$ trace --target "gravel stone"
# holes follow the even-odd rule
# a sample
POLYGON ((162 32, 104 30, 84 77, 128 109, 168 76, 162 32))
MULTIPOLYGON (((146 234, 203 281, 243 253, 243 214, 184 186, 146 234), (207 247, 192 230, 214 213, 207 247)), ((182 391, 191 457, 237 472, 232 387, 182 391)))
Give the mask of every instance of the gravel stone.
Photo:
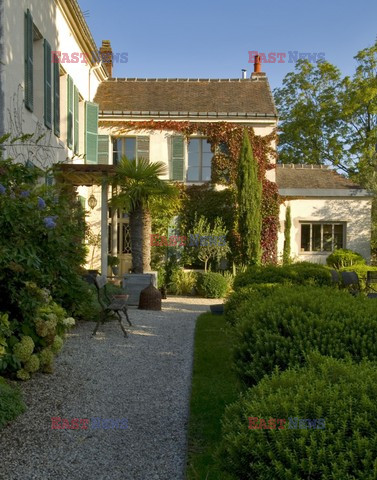
POLYGON ((51 375, 36 373, 32 380, 21 384, 28 411, 0 432, 0 480, 151 480, 183 480, 186 458, 186 450, 195 321, 198 315, 220 301, 187 297, 170 297, 163 301, 163 311, 157 312, 128 309, 133 327, 126 326, 129 336, 125 339, 117 322, 101 325, 96 337, 91 338, 94 322, 82 322, 70 333, 61 353, 56 359, 55 370, 51 375), (93 419, 87 430, 55 430, 51 428, 51 417, 74 418, 128 419, 128 429, 93 429, 93 419))

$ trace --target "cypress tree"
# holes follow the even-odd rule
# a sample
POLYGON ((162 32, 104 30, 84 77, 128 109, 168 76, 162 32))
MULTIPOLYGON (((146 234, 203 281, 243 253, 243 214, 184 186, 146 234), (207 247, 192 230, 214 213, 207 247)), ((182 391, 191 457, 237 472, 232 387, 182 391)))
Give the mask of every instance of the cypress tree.
POLYGON ((244 130, 243 140, 239 160, 237 184, 238 192, 238 206, 239 210, 238 215, 239 231, 241 239, 241 252, 243 264, 260 264, 262 255, 261 242, 262 217, 261 213, 262 193, 262 185, 258 178, 258 166, 257 162, 254 158, 248 135, 246 130, 244 130))
POLYGON ((290 257, 291 251, 291 210, 290 206, 287 206, 286 211, 285 221, 284 236, 283 258, 283 264, 285 265, 290 263, 291 261, 290 257))

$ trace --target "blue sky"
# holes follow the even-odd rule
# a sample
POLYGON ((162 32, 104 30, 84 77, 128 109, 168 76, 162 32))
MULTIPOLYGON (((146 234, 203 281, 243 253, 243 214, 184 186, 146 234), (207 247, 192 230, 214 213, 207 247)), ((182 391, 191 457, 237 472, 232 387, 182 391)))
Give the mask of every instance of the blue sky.
POLYGON ((264 63, 261 69, 267 73, 272 88, 281 86, 284 76, 294 69, 294 63, 288 63, 288 51, 317 53, 324 52, 327 60, 339 67, 344 75, 352 75, 356 64, 353 57, 358 51, 373 44, 377 35, 377 0, 339 1, 272 0, 265 2, 250 0, 216 0, 180 2, 170 0, 156 1, 107 0, 103 1, 79 0, 82 11, 88 10, 87 22, 98 45, 105 39, 110 39, 114 53, 128 53, 128 63, 115 63, 113 76, 121 77, 239 78, 242 68, 246 68, 249 76, 253 66, 248 62, 248 51, 268 52, 287 52, 286 63, 264 63))

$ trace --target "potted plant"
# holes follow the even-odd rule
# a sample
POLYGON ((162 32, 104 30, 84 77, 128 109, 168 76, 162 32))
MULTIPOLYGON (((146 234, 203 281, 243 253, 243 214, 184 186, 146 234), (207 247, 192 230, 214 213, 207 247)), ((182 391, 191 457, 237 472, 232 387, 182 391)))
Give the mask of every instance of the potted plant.
POLYGON ((114 276, 118 275, 119 273, 119 265, 120 261, 118 257, 114 256, 108 255, 108 267, 110 267, 114 276))

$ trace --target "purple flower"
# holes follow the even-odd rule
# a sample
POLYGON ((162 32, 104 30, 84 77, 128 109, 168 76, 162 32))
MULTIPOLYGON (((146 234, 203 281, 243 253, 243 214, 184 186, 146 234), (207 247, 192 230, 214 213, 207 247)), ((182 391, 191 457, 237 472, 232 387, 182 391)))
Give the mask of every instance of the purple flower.
POLYGON ((3 195, 6 193, 6 189, 1 183, 0 185, 0 194, 3 195))
POLYGON ((43 209, 46 208, 46 204, 44 200, 40 197, 38 197, 38 207, 39 209, 43 209))
POLYGON ((47 216, 49 217, 45 217, 44 220, 43 219, 46 228, 52 229, 56 227, 56 221, 57 216, 47 216))
POLYGON ((26 198, 30 196, 30 191, 28 190, 23 190, 25 191, 21 191, 20 195, 22 198, 26 198))

